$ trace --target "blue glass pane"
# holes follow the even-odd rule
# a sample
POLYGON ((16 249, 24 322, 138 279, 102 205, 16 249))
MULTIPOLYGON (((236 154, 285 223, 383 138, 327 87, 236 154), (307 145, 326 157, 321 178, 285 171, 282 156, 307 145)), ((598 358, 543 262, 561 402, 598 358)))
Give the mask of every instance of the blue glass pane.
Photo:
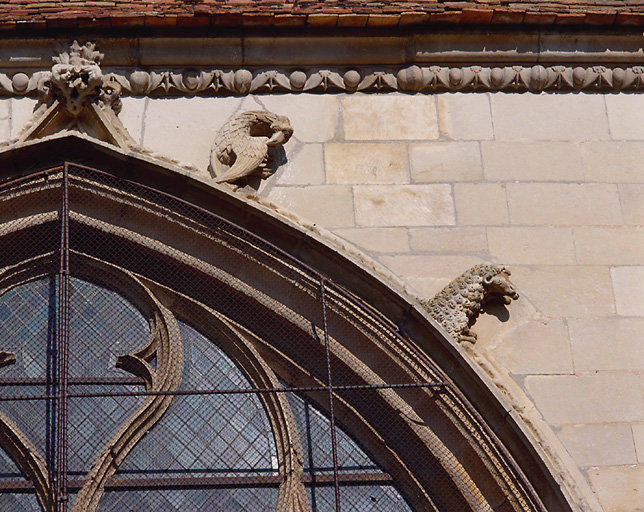
MULTIPOLYGON (((136 447, 123 463, 118 473, 132 475, 159 476, 266 474, 275 473, 277 466, 275 445, 268 418, 256 394, 239 394, 219 395, 204 395, 176 396, 164 417, 136 447)), ((208 389, 219 389, 232 390, 249 388, 250 384, 241 371, 218 347, 191 327, 181 323, 180 330, 184 346, 184 370, 181 386, 181 390, 208 389)))
MULTIPOLYGON (((340 486, 340 507, 342 512, 411 512, 412 509, 408 506, 394 487, 381 485, 340 486)), ((336 512, 335 491, 333 487, 307 488, 307 491, 314 512, 336 512)))
POLYGON ((41 510, 35 495, 30 494, 0 493, 0 509, 4 512, 33 512, 41 510))
MULTIPOLYGON (((293 393, 288 393, 288 398, 293 411, 300 434, 302 446, 305 471, 311 473, 327 473, 332 471, 333 467, 330 423, 329 419, 312 406, 308 401, 293 393)), ((336 442, 338 466, 341 471, 352 472, 378 472, 379 468, 350 437, 339 428, 336 428, 336 442)))
POLYGON ((168 512, 176 511, 243 512, 275 512, 278 490, 269 488, 245 488, 241 489, 205 489, 183 490, 139 491, 120 492, 116 491, 110 491, 106 493, 99 508, 99 512, 155 512, 159 511, 168 512))

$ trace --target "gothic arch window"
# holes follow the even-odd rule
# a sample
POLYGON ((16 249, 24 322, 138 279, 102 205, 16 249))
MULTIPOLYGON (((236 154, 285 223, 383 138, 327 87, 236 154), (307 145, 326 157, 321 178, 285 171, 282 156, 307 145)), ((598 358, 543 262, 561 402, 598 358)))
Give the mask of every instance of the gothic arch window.
POLYGON ((0 192, 0 436, 0 503, 6 510, 83 511, 135 510, 356 511, 546 510, 568 510, 550 482, 527 477, 542 470, 516 460, 508 448, 521 451, 514 440, 505 445, 451 378, 430 356, 422 344, 438 336, 431 326, 411 336, 393 319, 393 310, 370 305, 315 266, 315 257, 304 263, 284 236, 288 229, 258 207, 226 199, 221 191, 186 184, 182 178, 145 161, 120 162, 107 159, 103 171, 69 163, 0 183, 0 192), (252 224, 275 239, 273 243, 232 221, 230 212, 252 224), (160 190, 179 190, 186 201, 160 190), (159 187, 143 183, 152 174, 159 187))

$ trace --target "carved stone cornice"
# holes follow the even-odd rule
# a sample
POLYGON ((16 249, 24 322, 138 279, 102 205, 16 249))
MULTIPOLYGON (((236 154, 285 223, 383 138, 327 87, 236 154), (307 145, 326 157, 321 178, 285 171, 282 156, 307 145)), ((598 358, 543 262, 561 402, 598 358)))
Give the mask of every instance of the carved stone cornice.
MULTIPOLYGON (((507 66, 419 66, 341 69, 335 68, 290 71, 283 68, 254 70, 243 68, 236 69, 132 70, 111 72, 110 78, 122 88, 122 95, 167 96, 222 96, 256 94, 309 92, 314 93, 388 92, 397 91, 425 93, 467 91, 494 91, 517 92, 565 91, 572 92, 627 91, 634 92, 644 90, 644 65, 609 67, 601 65, 586 66, 544 65, 537 64, 530 66, 517 65, 507 66)), ((39 84, 47 76, 47 72, 36 72, 30 75, 20 72, 11 77, 0 72, 0 95, 33 96, 38 93, 39 84)))

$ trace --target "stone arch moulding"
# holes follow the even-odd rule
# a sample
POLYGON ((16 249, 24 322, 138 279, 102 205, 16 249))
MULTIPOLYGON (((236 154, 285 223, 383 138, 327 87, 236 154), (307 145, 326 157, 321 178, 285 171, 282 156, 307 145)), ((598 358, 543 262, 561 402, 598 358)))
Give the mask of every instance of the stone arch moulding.
MULTIPOLYGON (((339 377, 334 397, 337 418, 390 475, 414 511, 449 510, 445 505, 457 503, 458 510, 557 511, 590 511, 582 481, 551 458, 521 418, 510 407, 492 381, 430 317, 357 258, 339 249, 312 227, 308 229, 264 206, 171 165, 79 135, 69 134, 18 144, 0 152, 0 180, 14 180, 19 189, 2 200, 7 207, 0 210, 0 235, 14 240, 13 264, 40 256, 37 245, 25 244, 30 227, 51 223, 59 205, 41 194, 42 180, 57 179, 55 173, 41 172, 72 161, 70 226, 72 250, 130 273, 176 316, 194 323, 198 317, 203 329, 228 340, 222 348, 234 357, 257 388, 276 385, 276 377, 299 389, 318 388, 303 394, 325 412, 328 404, 319 390, 325 386, 324 346, 327 334, 331 361, 339 377), (435 383, 398 389, 390 384, 435 383), (190 282, 209 283, 203 287, 189 287, 190 282), (82 240, 96 241, 84 246, 82 240)), ((282 459, 292 458, 290 472, 297 474, 297 455, 289 451, 288 424, 292 421, 277 400, 262 399, 273 425, 284 424, 282 459)), ((290 497, 292 510, 299 510, 290 497)))

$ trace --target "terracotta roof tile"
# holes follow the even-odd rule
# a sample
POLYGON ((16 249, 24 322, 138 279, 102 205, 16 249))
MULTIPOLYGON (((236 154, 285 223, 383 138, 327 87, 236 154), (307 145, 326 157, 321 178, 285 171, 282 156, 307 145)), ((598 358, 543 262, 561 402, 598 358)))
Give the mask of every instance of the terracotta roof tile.
POLYGON ((250 26, 277 26, 366 27, 399 26, 433 23, 502 24, 582 24, 608 26, 613 25, 643 25, 644 0, 428 0, 406 1, 342 0, 192 0, 185 1, 165 0, 87 0, 65 1, 39 0, 10 0, 0 3, 0 27, 4 29, 19 26, 63 28, 77 26, 82 28, 144 26, 157 27, 250 26))

